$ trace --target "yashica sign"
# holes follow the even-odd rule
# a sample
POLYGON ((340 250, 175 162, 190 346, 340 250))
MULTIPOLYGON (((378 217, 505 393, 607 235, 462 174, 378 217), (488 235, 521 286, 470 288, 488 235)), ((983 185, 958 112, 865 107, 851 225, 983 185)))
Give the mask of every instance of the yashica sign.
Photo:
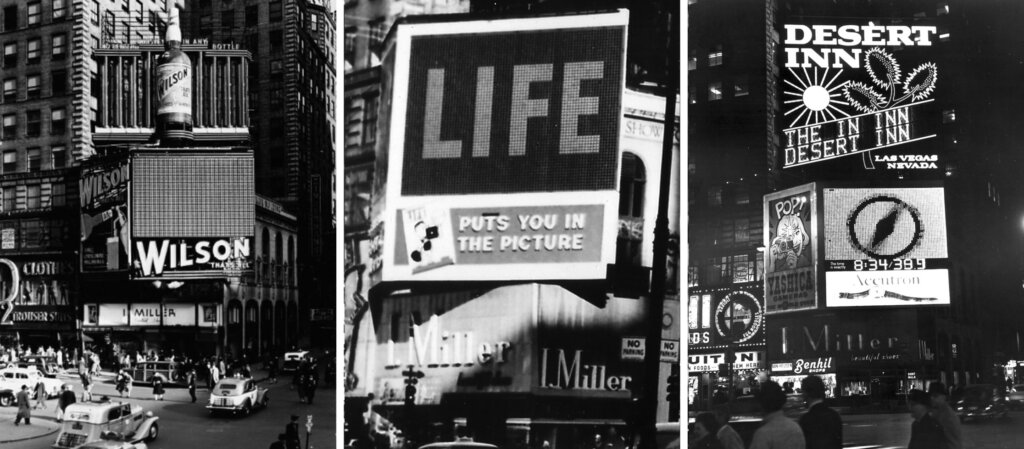
POLYGON ((765 310, 766 314, 817 308, 817 296, 816 268, 817 264, 817 210, 815 184, 809 184, 764 196, 765 248, 765 310))
POLYGON ((382 114, 387 114, 380 134, 376 165, 374 195, 381 207, 372 208, 384 242, 380 281, 604 279, 614 258, 617 231, 617 189, 622 121, 627 11, 585 16, 398 24, 382 70, 382 114))
POLYGON ((902 50, 931 47, 937 36, 937 26, 879 25, 870 22, 862 24, 784 24, 784 116, 789 126, 783 130, 784 169, 861 153, 865 168, 875 168, 871 152, 935 137, 933 119, 926 118, 925 105, 933 101, 932 95, 938 83, 938 69, 933 62, 921 59, 924 52, 901 51, 897 60, 895 49, 902 50))

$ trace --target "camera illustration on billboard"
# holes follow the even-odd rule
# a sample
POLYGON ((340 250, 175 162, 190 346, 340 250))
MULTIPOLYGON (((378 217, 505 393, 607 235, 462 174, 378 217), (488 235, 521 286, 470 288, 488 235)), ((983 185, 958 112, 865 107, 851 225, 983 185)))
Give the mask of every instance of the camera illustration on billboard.
POLYGON ((929 48, 939 34, 936 26, 876 26, 872 24, 786 24, 784 43, 784 115, 789 125, 784 131, 784 169, 861 153, 865 169, 874 169, 877 162, 890 169, 937 169, 937 155, 895 154, 876 154, 871 151, 902 145, 935 137, 929 105, 938 82, 938 68, 917 48, 929 48))
POLYGON ((127 219, 127 193, 130 176, 127 158, 84 168, 79 182, 81 214, 82 271, 90 272, 127 269, 129 241, 127 219))
POLYGON ((813 183, 764 196, 764 203, 766 247, 765 298, 765 313, 772 313, 817 308, 816 271, 816 259, 817 237, 814 224, 816 218, 815 187, 813 183))
POLYGON ((851 189, 826 188, 823 192, 824 208, 826 306, 837 307, 949 304, 949 264, 946 239, 945 210, 943 188, 935 188, 851 189))

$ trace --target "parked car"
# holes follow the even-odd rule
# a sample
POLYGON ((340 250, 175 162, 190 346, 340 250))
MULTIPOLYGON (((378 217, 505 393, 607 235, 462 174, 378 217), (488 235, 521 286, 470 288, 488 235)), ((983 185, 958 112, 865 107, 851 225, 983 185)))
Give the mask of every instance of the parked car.
POLYGON ((1024 384, 1016 384, 1012 386, 1012 387, 1007 396, 1008 404, 1010 407, 1015 409, 1019 408, 1024 407, 1024 384))
POLYGON ((492 444, 475 442, 468 438, 466 439, 461 439, 451 442, 437 442, 424 445, 419 447, 419 449, 498 449, 498 447, 492 444))
POLYGON ((295 351, 285 353, 282 363, 281 371, 287 373, 295 372, 299 367, 302 361, 309 355, 309 351, 295 351))
POLYGON ((28 386, 34 397, 35 393, 35 387, 38 382, 43 382, 49 397, 54 397, 58 395, 64 382, 58 379, 49 378, 44 376, 42 372, 35 368, 29 368, 9 367, 0 370, 0 389, 9 389, 16 392, 21 390, 22 385, 28 386))
POLYGON ((16 397, 14 392, 10 389, 0 389, 0 406, 6 407, 13 405, 16 397))
POLYGON ((243 379, 231 378, 221 379, 211 391, 210 402, 206 407, 212 414, 219 411, 223 411, 248 415, 256 407, 266 408, 269 404, 269 399, 266 388, 259 387, 252 378, 243 379))
POLYGON ((957 401, 954 408, 958 416, 962 422, 972 419, 1008 418, 1008 407, 1005 397, 997 386, 989 384, 977 384, 965 387, 961 399, 957 401))
POLYGON ((145 361, 135 365, 129 372, 133 379, 133 384, 151 384, 154 377, 161 377, 165 384, 176 384, 183 385, 185 382, 185 378, 182 365, 179 363, 167 361, 145 361))
MULTIPOLYGON (((761 425, 763 416, 760 404, 756 397, 752 395, 737 396, 729 405, 731 418, 729 424, 740 436, 743 441, 745 446, 749 446, 752 441, 753 435, 761 425)), ((694 442, 692 438, 694 434, 693 425, 696 415, 700 411, 690 411, 688 414, 689 418, 688 423, 688 433, 690 437, 689 443, 691 446, 694 442)))
POLYGON ((143 441, 150 442, 156 439, 159 433, 158 418, 138 405, 127 403, 105 401, 107 402, 80 402, 69 405, 65 411, 64 421, 53 447, 55 449, 64 449, 79 448, 87 443, 93 447, 105 449, 113 448, 122 449, 132 448, 145 449, 145 444, 139 445, 143 441))
POLYGON ((62 370, 57 361, 56 357, 51 357, 39 355, 29 355, 21 357, 17 362, 10 364, 13 366, 24 368, 34 368, 39 370, 46 377, 51 378, 55 378, 62 370))

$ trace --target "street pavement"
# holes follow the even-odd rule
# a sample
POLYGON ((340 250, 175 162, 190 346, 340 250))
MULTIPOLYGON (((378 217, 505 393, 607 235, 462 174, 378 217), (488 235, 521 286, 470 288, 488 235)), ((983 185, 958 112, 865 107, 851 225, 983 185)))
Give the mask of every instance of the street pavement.
MULTIPOLYGON (((297 393, 289 389, 291 376, 282 376, 276 385, 263 380, 260 385, 269 389, 270 404, 267 409, 258 410, 248 417, 210 416, 205 408, 209 395, 204 385, 197 389, 197 402, 192 404, 186 388, 167 388, 163 401, 152 400, 152 387, 137 385, 133 388, 132 397, 123 401, 139 404, 159 417, 160 434, 157 440, 147 445, 151 449, 190 449, 213 448, 221 449, 248 448, 256 449, 269 447, 284 430, 292 414, 299 416, 302 447, 306 448, 306 416, 313 415, 313 426, 308 449, 334 449, 341 437, 336 425, 336 391, 332 388, 318 388, 312 405, 299 402, 297 393)), ((23 426, 15 427, 13 421, 16 411, 15 407, 0 407, 0 449, 48 449, 57 437, 54 409, 57 399, 50 399, 46 411, 38 410, 33 415, 32 434, 23 426)), ((96 399, 105 394, 115 401, 121 401, 113 385, 113 374, 103 375, 92 391, 96 399)), ((67 375, 60 378, 75 386, 76 393, 81 397, 81 385, 76 376, 67 375)), ((264 378, 264 373, 256 371, 256 380, 264 378)))
MULTIPOLYGON (((842 415, 844 434, 844 449, 905 449, 909 441, 912 418, 908 413, 895 414, 851 415, 842 415)), ((1010 419, 978 422, 969 422, 962 425, 963 447, 967 449, 1018 449, 1024 447, 1024 412, 1012 412, 1010 419)))

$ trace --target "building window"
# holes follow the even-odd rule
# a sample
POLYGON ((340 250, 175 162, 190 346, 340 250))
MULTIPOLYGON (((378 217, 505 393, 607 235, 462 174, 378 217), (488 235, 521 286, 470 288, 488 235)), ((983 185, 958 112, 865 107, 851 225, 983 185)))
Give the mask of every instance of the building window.
POLYGON ((41 130, 41 114, 40 110, 31 110, 26 112, 26 120, 27 124, 26 135, 28 137, 39 137, 41 130))
POLYGON ((735 81, 734 88, 733 96, 737 97, 749 95, 749 81, 747 75, 737 77, 735 81))
POLYGON ((722 45, 718 44, 713 47, 709 52, 708 56, 709 66, 712 67, 722 65, 723 54, 722 45))
POLYGON ((283 68, 283 64, 281 59, 275 59, 271 61, 270 66, 271 70, 271 74, 279 74, 282 72, 283 68))
MULTIPOLYGON (((643 163, 636 155, 623 152, 620 182, 619 215, 625 219, 635 223, 639 218, 642 227, 642 221, 644 205, 644 190, 646 182, 646 171, 643 163)), ((642 251, 643 243, 642 238, 631 236, 621 237, 617 240, 616 257, 616 264, 640 266, 642 262, 642 251)))
POLYGON ((2 189, 3 201, 3 211, 6 212, 14 211, 16 203, 16 187, 6 187, 2 189))
POLYGON ((376 139, 378 118, 377 113, 378 103, 379 97, 373 96, 364 99, 364 104, 362 128, 362 137, 364 145, 375 143, 376 139))
POLYGON ((27 185, 26 188, 26 208, 30 210, 34 209, 38 209, 40 206, 40 190, 41 190, 39 185, 27 185))
POLYGON ((3 86, 4 90, 3 94, 5 103, 11 103, 17 101, 17 82, 16 78, 5 79, 3 86))
POLYGON ((41 150, 38 146, 33 148, 28 148, 26 160, 27 160, 27 171, 32 172, 41 171, 41 150))
POLYGON ((3 151, 3 174, 15 173, 17 169, 17 152, 13 150, 8 151, 3 151))
POLYGON ((688 70, 695 70, 697 67, 697 61, 698 59, 697 54, 697 50, 691 48, 689 51, 688 66, 688 70))
POLYGON ((16 67, 18 58, 17 53, 17 42, 9 43, 4 45, 4 68, 11 68, 16 67))
POLYGON ((66 130, 66 125, 65 112, 64 108, 56 108, 51 111, 51 134, 64 134, 66 130))
POLYGON ((63 19, 66 14, 66 9, 65 0, 53 0, 52 9, 52 18, 55 20, 63 19))
POLYGON ((41 15, 41 4, 38 2, 28 4, 28 25, 36 25, 40 23, 41 15))
POLYGON ((688 87, 688 94, 689 104, 696 104, 697 102, 697 91, 696 86, 692 85, 691 83, 688 87))
POLYGON ((708 192, 708 204, 711 206, 720 206, 722 203, 722 188, 718 186, 714 187, 711 187, 708 192))
MULTIPOLYGON (((16 133, 17 124, 16 114, 5 114, 3 117, 3 134, 2 138, 6 140, 13 140, 17 138, 16 133)), ((9 173, 5 168, 4 173, 9 173)), ((4 158, 6 163, 6 155, 4 158)))
POLYGON ((52 36, 51 43, 51 49, 52 59, 63 59, 66 54, 66 34, 56 34, 52 36))
POLYGON ((709 83, 708 90, 708 101, 714 101, 722 99, 722 82, 713 82, 709 83))
POLYGON ((9 6, 4 8, 3 12, 4 16, 4 31, 12 31, 18 29, 18 11, 17 6, 9 6))
POLYGON ((27 99, 36 99, 40 97, 41 89, 40 83, 41 79, 40 75, 31 75, 27 77, 27 99))
POLYGON ((235 26, 235 14, 233 9, 228 9, 221 12, 221 24, 223 32, 230 32, 235 26))
POLYGON ((246 6, 245 13, 245 27, 257 27, 259 20, 259 6, 257 5, 246 6))
POLYGON ((67 165, 67 155, 66 150, 64 146, 55 146, 51 148, 52 168, 56 169, 63 168, 67 165))
POLYGON ((65 95, 67 90, 67 71, 62 69, 51 72, 51 92, 53 96, 65 95))
POLYGON ((93 9, 92 20, 93 25, 99 25, 99 19, 101 11, 100 4, 99 0, 92 0, 93 9))
POLYGON ((269 37, 271 52, 277 53, 283 51, 283 32, 280 30, 276 30, 269 33, 269 37))
POLYGON ((66 205, 66 196, 65 185, 61 183, 56 183, 51 185, 51 205, 54 207, 62 207, 66 205))
POLYGON ((27 59, 28 63, 38 63, 40 59, 41 51, 41 39, 37 38, 28 40, 28 44, 27 59))
POLYGON ((269 2, 269 21, 272 23, 281 21, 283 17, 283 2, 280 0, 273 0, 269 2))

